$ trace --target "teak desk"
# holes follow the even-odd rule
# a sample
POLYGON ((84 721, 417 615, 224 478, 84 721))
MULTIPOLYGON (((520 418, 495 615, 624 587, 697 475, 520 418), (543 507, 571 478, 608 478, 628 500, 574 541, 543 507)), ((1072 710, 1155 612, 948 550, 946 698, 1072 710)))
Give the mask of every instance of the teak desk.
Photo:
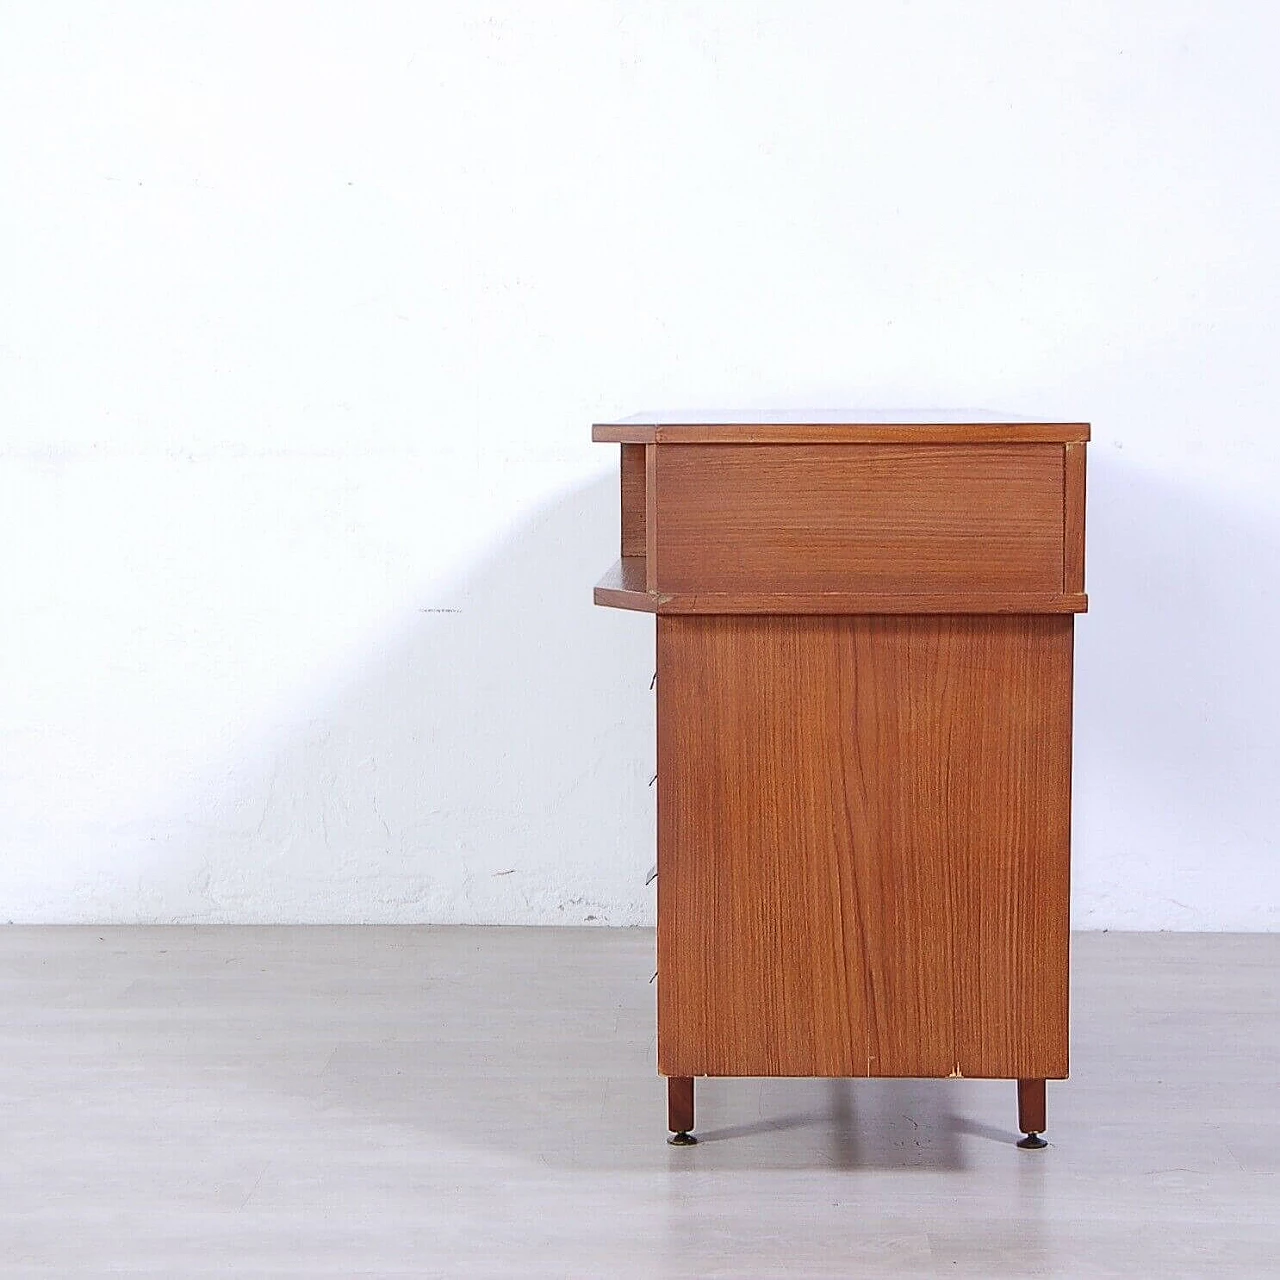
POLYGON ((1016 1079, 1023 1147, 1045 1146, 1045 1081, 1068 1075, 1069 846, 1074 613, 1084 611, 1085 424, 938 417, 877 422, 858 415, 822 414, 801 421, 641 417, 593 427, 594 440, 621 444, 621 559, 595 589, 595 603, 657 614, 658 934, 658 1072, 668 1078, 669 1126, 677 1143, 692 1143, 694 1076, 976 1077, 1016 1079))

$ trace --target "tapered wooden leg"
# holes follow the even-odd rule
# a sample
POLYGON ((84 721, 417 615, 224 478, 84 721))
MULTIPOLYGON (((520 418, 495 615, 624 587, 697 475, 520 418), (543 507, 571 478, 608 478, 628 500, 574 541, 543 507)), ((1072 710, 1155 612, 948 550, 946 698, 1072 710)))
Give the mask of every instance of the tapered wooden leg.
POLYGON ((1026 1136, 1016 1144, 1022 1149, 1041 1149, 1048 1145, 1041 1136, 1046 1126, 1046 1083, 1044 1079, 1021 1079, 1017 1081, 1018 1093, 1019 1128, 1026 1136))
POLYGON ((697 1144, 690 1131, 694 1128, 694 1079, 685 1077, 670 1077, 668 1081, 668 1126, 672 1134, 668 1141, 673 1145, 683 1146, 697 1144))

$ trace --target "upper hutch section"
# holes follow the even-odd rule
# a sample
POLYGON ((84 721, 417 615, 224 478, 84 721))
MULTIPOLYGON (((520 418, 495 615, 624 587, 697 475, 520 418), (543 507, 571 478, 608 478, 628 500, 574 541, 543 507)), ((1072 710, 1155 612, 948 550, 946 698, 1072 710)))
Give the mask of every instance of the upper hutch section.
POLYGON ((1088 424, 1039 421, 989 413, 902 413, 891 416, 808 411, 790 416, 645 415, 593 426, 593 440, 621 444, 621 559, 595 590, 598 604, 664 613, 1079 613, 1087 607, 1083 577, 1085 446, 1088 424))

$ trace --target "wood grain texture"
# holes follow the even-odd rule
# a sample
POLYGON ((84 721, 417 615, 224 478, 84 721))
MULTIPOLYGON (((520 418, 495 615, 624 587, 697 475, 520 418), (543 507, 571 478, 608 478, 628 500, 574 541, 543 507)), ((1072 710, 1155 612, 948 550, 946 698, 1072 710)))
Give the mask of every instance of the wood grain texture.
POLYGON ((645 582, 647 591, 656 593, 658 564, 657 509, 658 478, 656 469, 657 459, 656 446, 648 445, 645 449, 646 505, 645 582))
POLYGON ((1060 443, 1089 440, 1090 427, 1083 423, 799 423, 690 423, 650 424, 622 423, 593 425, 592 438, 594 442, 658 444, 747 444, 838 443, 847 444, 965 444, 1060 443))
POLYGON ((1062 1077, 1067 1071, 1067 966, 1071 648, 1071 617, 695 617, 658 618, 659 923, 659 1069, 668 1076, 737 1075, 1062 1077))
POLYGON ((645 556, 647 543, 646 480, 646 451, 644 445, 624 444, 620 450, 621 530, 621 557, 645 556))
POLYGON ((1080 443, 1064 445, 1064 563, 1063 592, 1084 592, 1085 573, 1086 444, 1080 443))
POLYGON ((864 594, 1061 593, 1063 577, 1063 448, 1053 444, 975 445, 796 445, 652 445, 656 467, 650 482, 650 523, 656 534, 650 577, 659 593, 859 593, 864 594))

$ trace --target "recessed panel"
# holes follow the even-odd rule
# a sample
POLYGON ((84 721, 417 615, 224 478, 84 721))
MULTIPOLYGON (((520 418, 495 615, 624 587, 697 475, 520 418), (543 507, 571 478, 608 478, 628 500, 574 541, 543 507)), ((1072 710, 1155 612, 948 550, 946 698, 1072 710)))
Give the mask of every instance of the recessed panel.
POLYGON ((755 445, 668 444, 655 446, 655 490, 649 501, 655 513, 656 589, 663 593, 823 593, 918 594, 1063 593, 1064 448, 1061 444, 895 445, 837 444, 755 445))

